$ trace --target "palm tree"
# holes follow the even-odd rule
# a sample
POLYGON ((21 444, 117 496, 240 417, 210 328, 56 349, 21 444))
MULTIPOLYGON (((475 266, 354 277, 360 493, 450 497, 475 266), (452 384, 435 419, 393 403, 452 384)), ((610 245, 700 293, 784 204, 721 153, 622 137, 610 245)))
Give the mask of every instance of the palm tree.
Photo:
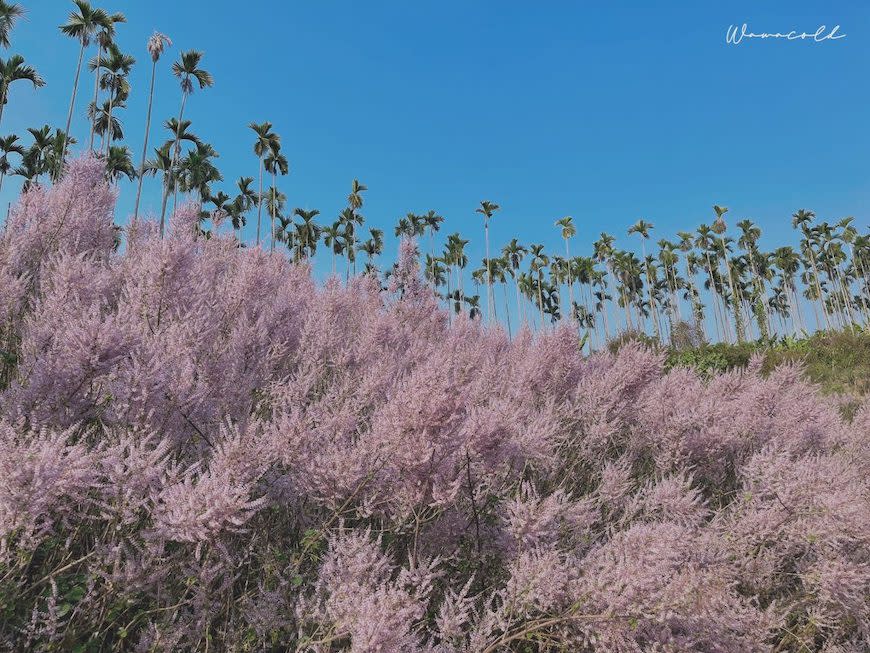
POLYGON ((462 271, 468 264, 469 260, 465 252, 465 247, 470 241, 462 239, 458 232, 448 236, 444 258, 445 262, 456 275, 456 284, 455 291, 459 293, 459 301, 461 302, 464 295, 464 291, 462 279, 462 271))
POLYGON ((344 251, 344 234, 341 223, 337 221, 323 230, 324 245, 331 248, 332 254, 332 274, 336 276, 336 256, 340 254, 344 251))
MULTIPOLYGON (((861 262, 860 257, 856 257, 856 250, 855 245, 859 238, 859 235, 853 224, 854 218, 850 216, 842 219, 836 224, 841 230, 840 238, 848 245, 850 251, 851 263, 855 277, 859 287, 859 298, 864 316, 865 322, 870 322, 870 309, 863 289, 867 283, 867 276, 861 262)), ((0 147, 2 147, 2 140, 0 140, 0 147)), ((2 183, 2 178, 0 178, 0 183, 2 183)))
POLYGON ((123 138, 123 129, 120 120, 115 116, 110 115, 111 108, 109 100, 105 100, 102 105, 97 107, 90 106, 88 113, 95 130, 95 133, 101 137, 105 143, 107 139, 109 142, 123 138))
POLYGON ((30 82, 36 88, 44 86, 45 82, 33 67, 25 65, 23 57, 19 55, 14 55, 7 60, 0 58, 0 122, 2 122, 3 111, 8 100, 8 95, 9 87, 13 82, 25 80, 30 82))
MULTIPOLYGON (((720 294, 721 289, 717 282, 721 277, 714 272, 710 258, 710 252, 713 248, 713 231, 710 226, 703 224, 697 228, 698 235, 694 244, 703 252, 708 276, 708 280, 704 285, 709 288, 713 298, 715 323, 719 339, 726 342, 732 342, 730 323, 724 301, 720 294)), ((717 270, 718 268, 718 257, 717 259, 717 270)))
POLYGON ((30 189, 37 181, 38 176, 43 171, 39 169, 39 163, 37 159, 38 154, 34 149, 30 148, 25 151, 18 166, 13 169, 12 174, 23 178, 23 182, 21 190, 22 193, 30 189))
POLYGON ((704 320, 703 306, 700 300, 700 295, 695 283, 696 274, 700 260, 692 252, 694 245, 693 236, 690 232, 678 231, 677 234, 680 239, 678 247, 679 251, 685 255, 685 260, 686 280, 688 284, 687 290, 688 294, 687 298, 692 307, 692 312, 696 329, 703 335, 705 342, 707 339, 706 326, 704 320))
POLYGON ((756 226, 748 219, 744 219, 736 224, 741 231, 741 236, 737 243, 744 249, 752 273, 754 290, 752 303, 761 336, 766 339, 770 334, 771 324, 767 309, 768 295, 764 280, 759 273, 756 262, 762 257, 757 247, 757 242, 761 235, 761 229, 756 226))
POLYGON ((6 175, 13 169, 9 160, 9 155, 13 153, 23 157, 25 151, 23 146, 18 143, 19 137, 14 134, 4 137, 0 137, 0 152, 3 152, 0 156, 0 190, 2 190, 2 185, 6 175))
MULTIPOLYGON (((72 119, 85 49, 99 29, 110 21, 108 14, 102 9, 95 9, 85 0, 73 0, 78 9, 78 14, 75 10, 70 13, 67 23, 59 27, 63 34, 77 40, 80 45, 80 49, 66 126, 64 133, 69 137, 72 119)), ((58 175, 66 154, 66 142, 61 152, 57 173, 58 175)))
POLYGON ((286 196, 273 187, 266 193, 266 205, 270 215, 273 215, 285 225, 285 229, 291 227, 292 221, 283 217, 283 212, 286 202, 286 196))
POLYGON ((28 132, 30 133, 34 140, 28 151, 34 159, 34 167, 37 173, 34 181, 38 182, 39 176, 50 171, 50 164, 52 157, 52 151, 55 145, 55 140, 49 125, 44 125, 41 129, 28 128, 28 132))
POLYGON ((415 222, 416 216, 409 212, 405 217, 401 217, 397 223, 394 231, 396 238, 407 237, 413 237, 416 231, 415 222))
POLYGON ((792 228, 800 227, 804 237, 802 244, 802 252, 809 257, 813 273, 812 277, 815 287, 817 298, 820 301, 826 329, 831 330, 831 325, 822 289, 820 277, 813 247, 813 240, 810 225, 815 216, 814 212, 805 209, 801 209, 792 214, 792 228))
MULTIPOLYGON (((613 245, 615 238, 611 235, 601 231, 599 239, 593 243, 593 258, 597 261, 604 263, 606 272, 615 286, 619 289, 621 302, 625 310, 626 324, 626 329, 632 329, 631 316, 628 301, 625 295, 623 286, 618 283, 613 267, 614 251, 613 245)), ((608 283, 605 276, 604 286, 605 294, 608 290, 608 283)))
MULTIPOLYGON (((569 240, 576 235, 576 229, 573 223, 571 216, 566 216, 556 222, 554 226, 561 227, 561 235, 565 242, 566 260, 570 261, 569 240)), ((570 264, 568 270, 568 277, 569 299, 570 305, 573 305, 573 280, 571 276, 570 264)))
POLYGON ((521 303, 521 296, 518 279, 518 273, 522 260, 527 252, 526 248, 519 244, 515 237, 511 242, 502 249, 502 255, 507 262, 507 268, 515 281, 518 317, 525 321, 524 314, 521 303))
POLYGON ((370 231, 371 237, 367 240, 363 242, 358 246, 358 250, 366 254, 367 260, 366 269, 367 273, 372 273, 376 271, 374 264, 374 258, 382 253, 384 245, 383 238, 383 230, 372 228, 370 231))
POLYGON ((106 161, 106 166, 107 178, 115 184, 121 176, 126 176, 131 182, 136 178, 137 174, 132 162, 130 149, 126 146, 121 147, 115 146, 110 146, 106 161))
POLYGON ((259 179, 258 202, 258 210, 256 236, 256 245, 259 246, 261 235, 261 219, 262 213, 264 158, 273 148, 273 144, 277 143, 280 144, 280 138, 272 132, 272 123, 266 122, 259 124, 251 122, 249 126, 256 134, 256 139, 254 145, 254 152, 259 161, 259 179))
POLYGON ((499 205, 486 200, 480 203, 480 207, 475 211, 484 216, 485 238, 485 254, 487 270, 487 297, 488 321, 491 323, 493 319, 493 312, 492 275, 489 251, 489 247, 488 224, 494 213, 500 209, 499 205))
POLYGON ((176 190, 189 193, 197 193, 200 205, 211 195, 210 186, 213 182, 223 181, 222 176, 211 159, 220 157, 210 144, 199 142, 196 146, 178 165, 178 183, 176 190))
POLYGON ((434 236, 435 232, 439 231, 441 223, 444 221, 444 218, 433 210, 430 210, 421 218, 425 226, 429 230, 430 244, 430 253, 434 258, 434 236))
POLYGON ((143 148, 139 172, 139 180, 135 202, 134 215, 134 220, 138 218, 138 212, 140 203, 148 143, 149 139, 152 109, 156 75, 156 65, 164 50, 165 46, 172 46, 171 38, 155 31, 149 39, 146 46, 152 61, 152 67, 149 96, 143 148))
POLYGON ((23 17, 25 13, 24 9, 19 3, 9 3, 4 0, 0 0, 0 46, 8 49, 10 45, 9 36, 14 26, 18 19, 23 17))
MULTIPOLYGON (((272 140, 269 152, 269 156, 264 159, 264 169, 272 175, 272 186, 273 192, 277 187, 277 174, 284 176, 288 174, 289 170, 289 164, 285 156, 280 153, 280 140, 277 136, 272 140)), ((274 251, 275 235, 275 215, 271 215, 271 240, 270 251, 274 251)))
POLYGON ((649 236, 649 231, 654 228, 654 225, 641 219, 628 229, 628 235, 636 233, 641 237, 643 259, 646 269, 646 282, 648 293, 648 297, 652 314, 656 338, 661 340, 660 326, 658 320, 658 315, 652 290, 653 284, 651 277, 650 263, 646 256, 645 247, 645 243, 649 236))
MULTIPOLYGON (((113 43, 109 43, 107 50, 108 56, 99 58, 96 63, 106 71, 100 79, 100 87, 109 93, 108 107, 107 111, 108 123, 112 125, 112 112, 114 107, 126 101, 129 91, 129 85, 126 78, 135 62, 134 58, 121 52, 119 48, 113 43)), ((109 133, 106 141, 107 153, 115 134, 109 133)), ((92 135, 96 131, 92 122, 92 135)))
MULTIPOLYGON (((356 227, 362 225, 364 221, 364 217, 349 206, 342 210, 337 221, 344 230, 344 239, 345 247, 344 251, 347 257, 346 280, 350 275, 351 263, 356 274, 356 259, 355 255, 356 251, 356 227)), ((361 203, 356 205, 361 206, 361 203)))
MULTIPOLYGON (((181 126, 187 98, 195 91, 195 83, 201 89, 213 86, 214 82, 212 75, 199 67, 205 53, 195 50, 191 50, 181 53, 179 61, 174 62, 172 66, 173 73, 179 80, 182 93, 182 99, 177 123, 181 126)), ((177 165, 180 149, 180 144, 178 136, 176 136, 176 145, 173 155, 173 165, 177 165)), ((177 194, 174 203, 177 201, 177 194)))
POLYGON ((188 120, 179 121, 175 118, 171 118, 165 121, 164 126, 170 133, 171 137, 164 145, 169 153, 170 158, 168 171, 164 172, 164 190, 165 196, 162 202, 161 211, 161 223, 165 222, 165 217, 168 200, 168 194, 177 192, 178 187, 177 182, 179 174, 175 152, 180 150, 185 140, 197 147, 201 144, 200 138, 188 130, 192 123, 188 120))
POLYGON ((247 224, 246 215, 256 204, 258 199, 258 193, 250 187, 254 180, 252 177, 241 177, 237 182, 239 193, 236 198, 236 202, 238 207, 238 213, 234 226, 238 238, 241 227, 247 224))
MULTIPOLYGON (((96 34, 96 38, 98 45, 98 52, 97 57, 91 62, 91 68, 95 73, 95 79, 93 101, 93 106, 98 105, 98 93, 101 80, 100 71, 103 59, 102 57, 103 51, 108 49, 113 44, 115 33, 115 23, 127 22, 125 16, 120 13, 115 13, 110 16, 106 15, 104 19, 99 22, 99 28, 96 34)), ((95 131, 94 125, 92 121, 90 134, 89 149, 93 151, 93 146, 95 131)))
POLYGON ((313 221, 320 213, 318 209, 308 210, 301 208, 295 208, 293 214, 301 218, 302 222, 295 225, 297 237, 297 245, 300 256, 306 258, 313 257, 316 252, 317 246, 321 236, 322 228, 313 221))
POLYGON ((528 250, 532 258, 530 264, 530 271, 537 275, 536 282, 536 286, 538 297, 538 305, 540 313, 542 328, 544 323, 543 283, 542 271, 549 265, 549 258, 544 252, 544 246, 539 244, 532 244, 528 250))
POLYGON ((369 189, 355 178, 352 182, 351 191, 347 198, 350 214, 342 213, 342 220, 346 230, 346 234, 348 238, 348 255, 353 258, 354 268, 354 274, 356 274, 355 250, 356 246, 355 227, 363 224, 364 218, 359 214, 359 210, 363 206, 364 200, 362 193, 369 189))
POLYGON ((793 334, 798 335, 799 326, 802 322, 801 316, 799 312, 799 303, 794 279, 799 269, 800 263, 800 258, 791 247, 781 247, 774 251, 775 262, 781 271, 781 283, 786 293, 786 297, 791 309, 793 334))
MULTIPOLYGON (((716 214, 716 218, 712 226, 712 231, 719 236, 720 246, 723 259, 725 263, 726 271, 730 289, 735 322, 735 329, 738 342, 742 342, 745 339, 741 307, 741 299, 736 290, 733 277, 724 235, 727 228, 725 223, 724 216, 728 211, 729 208, 714 204, 713 209, 716 214)), ((717 258, 717 268, 718 266, 718 256, 717 258)))
POLYGON ((155 158, 146 162, 144 168, 145 174, 156 174, 159 172, 163 174, 163 186, 160 225, 160 235, 162 239, 165 232, 165 222, 166 208, 169 194, 174 188, 176 183, 175 178, 175 170, 172 161, 172 142, 168 141, 161 148, 155 149, 155 158))

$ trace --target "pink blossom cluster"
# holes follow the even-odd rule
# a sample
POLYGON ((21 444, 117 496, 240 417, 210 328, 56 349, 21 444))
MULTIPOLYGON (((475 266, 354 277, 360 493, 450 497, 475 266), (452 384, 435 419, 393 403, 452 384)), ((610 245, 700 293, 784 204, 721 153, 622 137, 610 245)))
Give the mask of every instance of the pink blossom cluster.
POLYGON ((494 652, 499 651, 863 651, 870 646, 870 401, 848 419, 790 366, 762 375, 759 365, 707 379, 684 367, 666 372, 662 355, 635 344, 585 358, 569 326, 513 338, 462 316, 450 322, 421 279, 413 243, 407 241, 387 289, 373 275, 316 285, 306 264, 238 245, 230 235, 198 236, 195 206, 181 207, 165 240, 148 220, 127 227, 123 245, 112 220, 114 197, 96 160, 84 158, 52 189, 33 188, 14 209, 0 239, 0 648, 11 650, 233 650, 494 652))

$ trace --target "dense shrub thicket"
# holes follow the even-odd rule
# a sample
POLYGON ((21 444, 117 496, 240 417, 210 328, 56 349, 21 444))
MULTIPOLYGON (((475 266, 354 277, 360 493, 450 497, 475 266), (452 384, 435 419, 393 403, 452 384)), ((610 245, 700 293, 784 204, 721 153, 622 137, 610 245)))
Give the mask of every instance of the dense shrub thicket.
POLYGON ((103 181, 102 162, 87 158, 74 163, 63 181, 51 189, 25 193, 0 238, 0 411, 0 647, 13 650, 550 651, 860 651, 870 646, 870 404, 860 407, 850 422, 789 364, 762 376, 758 357, 744 369, 704 378, 687 367, 665 368, 664 355, 631 342, 615 352, 581 357, 576 334, 568 326, 513 338, 461 316, 451 322, 418 276, 414 245, 406 240, 388 289, 371 276, 316 287, 306 267, 257 249, 238 249, 232 238, 195 236, 196 207, 179 210, 164 241, 150 221, 131 224, 123 252, 116 249, 112 193, 103 181))

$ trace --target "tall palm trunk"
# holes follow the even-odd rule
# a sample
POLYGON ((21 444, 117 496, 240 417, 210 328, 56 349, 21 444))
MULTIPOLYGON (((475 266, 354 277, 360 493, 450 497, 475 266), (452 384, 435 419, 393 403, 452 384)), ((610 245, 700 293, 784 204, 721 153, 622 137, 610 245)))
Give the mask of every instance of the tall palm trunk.
POLYGON ((139 171, 139 177, 134 212, 134 220, 138 218, 138 214, 143 184, 144 172, 150 129, 156 72, 156 60, 154 60, 152 66, 152 71, 148 105, 146 117, 146 125, 142 155, 139 171))
POLYGON ((704 254, 707 266, 708 277, 710 282, 710 291, 712 296, 714 307, 714 320, 717 330, 717 337, 724 342, 731 343, 730 324, 727 315, 727 311, 722 311, 719 301, 721 299, 715 282, 715 278, 712 272, 712 265, 709 257, 709 253, 705 249, 704 254))
MULTIPOLYGON (((590 343, 590 351, 591 351, 594 343, 597 347, 597 341, 599 337, 596 314, 591 311, 590 304, 591 288, 588 288, 585 283, 581 283, 579 289, 580 294, 582 297, 587 316, 592 319, 593 323, 592 332, 592 338, 593 342, 590 343)), ((573 300, 570 306, 573 314, 573 300)))
POLYGON ((488 220, 486 217, 484 221, 485 227, 485 242, 487 271, 487 297, 488 319, 489 324, 492 324, 494 310, 493 301, 494 297, 492 291, 491 264, 489 253, 488 220))
POLYGON ((692 312, 696 327, 696 329, 700 329, 705 341, 708 340, 707 330, 704 322, 703 315, 700 305, 700 294, 697 289, 694 278, 687 259, 686 264, 686 278, 689 284, 689 291, 691 295, 691 300, 692 312))
MULTIPOLYGON (((175 170, 177 166, 181 148, 180 136, 182 127, 181 125, 187 97, 187 93, 182 92, 182 98, 176 131, 175 146, 173 149, 172 169, 175 170)), ((177 205, 178 185, 176 182, 173 195, 173 212, 177 211, 177 205)))
POLYGON ((516 274, 519 270, 515 270, 514 276, 518 314, 519 319, 521 320, 522 324, 526 324, 526 318, 525 313, 523 309, 519 284, 519 281, 516 274))
POLYGON ((738 342, 743 342, 745 336, 743 328, 741 310, 741 303, 733 282, 730 263, 724 241, 724 238, 720 238, 722 249, 722 257, 725 263, 726 271, 731 292, 733 307, 734 307, 735 331, 738 342))
POLYGON ((93 105, 95 113, 94 118, 91 122, 89 141, 89 150, 93 151, 94 138, 95 134, 96 117, 96 111, 97 107, 99 86, 100 62, 102 54, 102 42, 100 42, 98 51, 97 64, 95 72, 95 79, 93 101, 93 105))
POLYGON ((631 321, 629 306, 625 292, 624 285, 619 283, 613 270, 611 261, 609 259, 605 261, 605 266, 612 279, 614 285, 619 291, 622 300, 625 313, 626 323, 626 330, 630 330, 633 329, 633 325, 631 321))
POLYGON ((259 246, 261 237, 261 225, 263 190, 263 157, 261 154, 259 165, 259 181, 258 204, 257 229, 256 232, 256 245, 259 246))
POLYGON ((66 126, 64 134, 64 141, 62 151, 57 166, 56 173, 59 178, 62 169, 70 137, 70 129, 75 103, 85 48, 85 42, 81 39, 81 44, 76 71, 71 99, 66 126))
POLYGON ((765 329, 769 333, 771 330, 771 322, 768 310, 768 295, 766 286, 756 268, 753 253, 750 249, 748 253, 751 269, 756 286, 756 292, 759 295, 757 300, 761 306, 765 329))
POLYGON ((108 109, 107 124, 105 142, 106 147, 105 152, 106 159, 108 157, 112 141, 114 137, 114 131, 112 121, 112 115, 114 96, 114 92, 111 87, 109 90, 110 95, 108 109))
POLYGON ((2 123, 3 112, 5 107, 8 88, 7 84, 3 82, 0 82, 0 123, 2 123))
POLYGON ((509 310, 509 306, 507 286, 506 280, 505 278, 505 283, 502 284, 503 291, 504 305, 508 329, 509 340, 513 339, 512 338, 512 332, 510 315, 509 310))
POLYGON ((791 292, 790 300, 792 304, 792 319, 793 335, 797 338, 799 329, 806 331, 802 315, 800 310, 796 287, 793 278, 789 276, 788 283, 788 288, 791 292))
POLYGON ((834 276, 838 284, 842 298, 845 311, 845 316, 849 321, 850 326, 855 323, 854 313, 849 289, 847 287, 842 273, 837 264, 834 264, 833 268, 834 272, 834 276))
POLYGON ((566 265, 567 277, 569 292, 569 306, 573 307, 573 283, 571 265, 571 261, 569 249, 569 242, 568 238, 565 238, 566 260, 566 265))
POLYGON ((273 168, 272 177, 272 206, 270 207, 271 219, 271 236, 270 251, 274 251, 275 241, 275 227, 276 193, 276 172, 273 168))
POLYGON ((824 317, 826 330, 830 330, 831 326, 826 304, 820 283, 820 278, 813 250, 811 244, 807 241, 807 250, 810 256, 811 265, 813 270, 813 278, 815 282, 818 295, 818 300, 820 301, 824 317))
POLYGON ((162 197, 160 229, 160 234, 161 240, 164 236, 165 230, 165 221, 166 209, 168 201, 169 191, 168 175, 171 174, 171 171, 164 171, 164 185, 162 197))
POLYGON ((645 265, 648 296, 655 335, 657 340, 661 343, 661 331, 658 316, 658 312, 653 293, 653 286, 650 271, 649 261, 647 260, 645 252, 645 240, 642 239, 642 253, 645 265))
MULTIPOLYGON (((853 244, 850 241, 849 246, 852 262, 856 278, 860 272, 862 282, 865 281, 865 277, 863 267, 860 263, 860 260, 856 258, 853 244)), ((866 324, 870 319, 870 310, 867 303, 864 290, 864 284, 859 283, 859 295, 862 307, 862 311, 866 324)), ((2 187, 2 177, 0 177, 0 187, 2 187)))

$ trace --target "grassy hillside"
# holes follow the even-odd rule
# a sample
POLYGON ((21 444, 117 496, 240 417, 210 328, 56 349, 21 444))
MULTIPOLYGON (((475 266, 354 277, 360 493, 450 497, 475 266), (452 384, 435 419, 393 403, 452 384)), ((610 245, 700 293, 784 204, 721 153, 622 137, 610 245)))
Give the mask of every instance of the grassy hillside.
MULTIPOLYGON (((688 347, 668 347, 667 367, 672 368, 678 366, 690 366, 710 374, 746 366, 754 354, 764 355, 763 371, 768 372, 779 364, 790 362, 798 362, 803 364, 807 378, 821 386, 824 393, 862 396, 870 394, 870 332, 864 331, 855 332, 819 333, 804 339, 782 339, 775 342, 750 342, 733 345, 720 343, 688 347)), ((611 349, 617 349, 625 341, 637 337, 631 337, 612 343, 611 349)), ((653 341, 647 340, 648 344, 655 345, 653 341)))

